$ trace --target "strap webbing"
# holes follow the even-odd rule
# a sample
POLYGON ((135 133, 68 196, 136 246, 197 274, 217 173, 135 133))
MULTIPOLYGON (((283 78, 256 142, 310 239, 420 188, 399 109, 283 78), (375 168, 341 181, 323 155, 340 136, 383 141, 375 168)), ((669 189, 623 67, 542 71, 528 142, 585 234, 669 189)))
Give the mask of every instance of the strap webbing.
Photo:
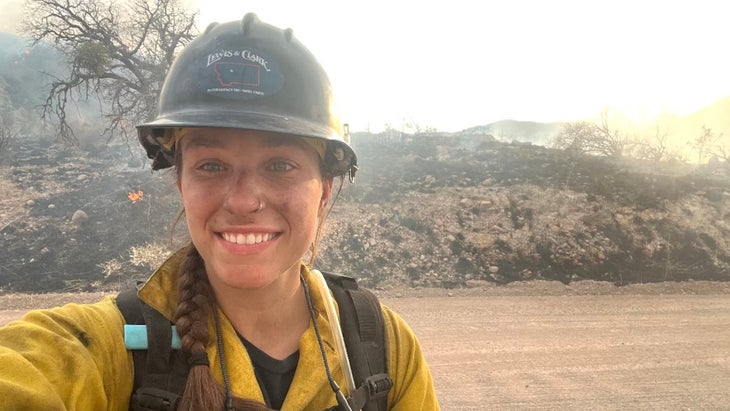
POLYGON ((387 374, 386 344, 384 331, 384 321, 382 317, 382 311, 377 297, 368 290, 359 287, 355 279, 340 275, 329 273, 323 273, 328 282, 339 307, 343 336, 346 345, 355 383, 358 388, 356 392, 352 394, 352 398, 356 403, 354 408, 361 407, 365 411, 387 410, 387 393, 392 385, 392 381, 387 374))
POLYGON ((136 288, 120 292, 117 298, 117 305, 125 318, 126 324, 146 324, 148 343, 148 350, 132 350, 134 365, 134 384, 130 407, 133 411, 174 410, 184 389, 189 369, 187 363, 187 354, 181 350, 173 350, 170 343, 172 336, 171 322, 162 315, 138 298, 136 288))

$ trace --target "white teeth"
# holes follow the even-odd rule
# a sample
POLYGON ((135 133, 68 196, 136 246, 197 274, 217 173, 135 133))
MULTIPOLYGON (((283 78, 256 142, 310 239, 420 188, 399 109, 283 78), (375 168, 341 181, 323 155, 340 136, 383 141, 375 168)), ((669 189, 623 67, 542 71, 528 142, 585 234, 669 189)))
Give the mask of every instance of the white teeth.
POLYGON ((250 245, 259 243, 270 240, 274 235, 270 233, 263 234, 261 233, 254 234, 252 233, 246 234, 242 234, 222 233, 222 236, 226 241, 242 245, 250 245))

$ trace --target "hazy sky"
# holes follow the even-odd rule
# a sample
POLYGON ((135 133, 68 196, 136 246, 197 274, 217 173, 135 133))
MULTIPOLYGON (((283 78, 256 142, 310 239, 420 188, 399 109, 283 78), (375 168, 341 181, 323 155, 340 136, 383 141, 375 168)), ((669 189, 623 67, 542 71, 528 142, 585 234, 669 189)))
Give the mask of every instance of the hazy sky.
MULTIPOLYGON (((379 131, 386 122, 397 128, 408 121, 450 132, 503 119, 557 121, 595 117, 605 107, 646 121, 664 110, 683 115, 730 95, 730 27, 724 2, 699 0, 665 1, 513 0, 491 1, 362 1, 186 0, 191 8, 200 10, 199 27, 202 31, 209 22, 239 19, 248 11, 255 11, 263 21, 294 29, 294 33, 320 60, 332 79, 344 117, 354 130, 379 131)), ((22 4, 22 0, 0 0, 0 5, 22 4)), ((0 25, 8 25, 7 18, 0 17, 0 25)))

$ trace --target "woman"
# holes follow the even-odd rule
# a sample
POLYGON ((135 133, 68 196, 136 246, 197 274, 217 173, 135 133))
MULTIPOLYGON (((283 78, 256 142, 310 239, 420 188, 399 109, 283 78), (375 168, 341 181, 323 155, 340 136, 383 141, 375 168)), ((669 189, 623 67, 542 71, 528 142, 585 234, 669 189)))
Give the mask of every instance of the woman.
MULTIPOLYGON (((333 198, 334 178, 353 177, 357 167, 356 155, 343 140, 340 119, 333 115, 330 83, 316 60, 290 33, 263 23, 250 13, 242 21, 213 25, 183 50, 168 74, 160 97, 159 114, 155 120, 138 128, 140 140, 157 169, 175 166, 177 183, 192 243, 165 262, 137 293, 140 300, 175 324, 183 352, 190 357, 186 384, 178 410, 255 409, 318 410, 347 408, 335 392, 348 383, 337 345, 334 315, 326 310, 332 296, 317 287, 322 276, 301 262, 307 254, 313 262, 320 233, 333 198)), ((132 355, 124 343, 124 319, 113 296, 91 305, 69 305, 52 310, 33 311, 0 331, 0 409, 89 410, 129 410, 135 372, 132 355)), ((388 410, 431 410, 439 408, 430 374, 415 336, 403 320, 384 306, 387 366, 393 385, 387 396, 388 410)))

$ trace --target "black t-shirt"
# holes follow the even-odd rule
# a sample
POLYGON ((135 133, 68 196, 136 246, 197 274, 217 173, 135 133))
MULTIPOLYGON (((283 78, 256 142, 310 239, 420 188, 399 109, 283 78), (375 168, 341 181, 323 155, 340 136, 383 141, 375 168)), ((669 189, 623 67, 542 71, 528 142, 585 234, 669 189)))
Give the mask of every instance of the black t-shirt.
POLYGON ((240 338, 247 350, 251 359, 256 377, 268 406, 274 409, 280 410, 293 379, 296 369, 299 357, 299 351, 295 352, 288 357, 282 360, 278 360, 265 353, 239 335, 240 338))

